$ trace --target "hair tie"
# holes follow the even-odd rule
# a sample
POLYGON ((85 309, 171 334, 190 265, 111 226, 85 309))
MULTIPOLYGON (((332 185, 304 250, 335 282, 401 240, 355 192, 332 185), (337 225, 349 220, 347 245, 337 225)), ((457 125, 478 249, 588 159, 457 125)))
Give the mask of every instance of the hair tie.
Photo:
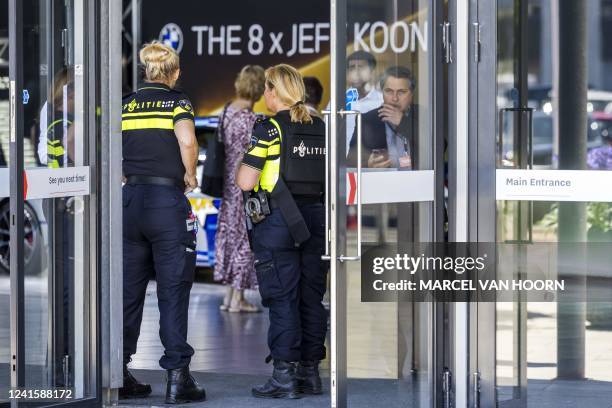
POLYGON ((301 105, 304 105, 304 101, 300 101, 302 100, 298 101, 291 107, 297 107, 301 105))

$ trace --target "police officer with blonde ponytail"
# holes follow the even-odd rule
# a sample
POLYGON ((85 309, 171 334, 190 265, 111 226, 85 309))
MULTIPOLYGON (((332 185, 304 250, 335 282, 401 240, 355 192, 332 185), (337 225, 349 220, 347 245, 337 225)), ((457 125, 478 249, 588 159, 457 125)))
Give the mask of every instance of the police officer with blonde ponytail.
POLYGON ((251 225, 250 233, 255 259, 255 267, 263 305, 269 309, 270 324, 268 338, 270 353, 266 361, 274 360, 273 376, 264 384, 253 388, 252 393, 255 397, 272 398, 299 398, 301 394, 320 394, 322 390, 318 367, 326 352, 324 344, 327 328, 327 314, 322 302, 326 287, 327 264, 322 261, 324 245, 325 133, 325 124, 320 118, 311 117, 304 102, 305 96, 303 78, 297 70, 288 65, 281 64, 267 69, 264 96, 267 108, 276 115, 255 124, 250 144, 236 176, 237 185, 248 194, 245 198, 245 209, 251 225))
POLYGON ((123 348, 124 372, 123 386, 119 391, 121 398, 141 398, 151 394, 151 386, 137 382, 126 366, 136 352, 147 286, 150 278, 155 277, 157 284, 157 295, 160 314, 160 337, 165 350, 159 362, 162 368, 167 369, 166 403, 175 404, 205 400, 205 392, 190 375, 189 366, 194 350, 187 342, 188 306, 195 271, 196 221, 185 193, 197 187, 196 174, 198 144, 195 135, 193 107, 184 94, 173 89, 180 74, 178 54, 171 48, 156 41, 144 46, 140 52, 140 58, 145 70, 145 82, 132 94, 122 100, 123 172, 126 184, 123 188, 123 304, 124 341, 123 348))

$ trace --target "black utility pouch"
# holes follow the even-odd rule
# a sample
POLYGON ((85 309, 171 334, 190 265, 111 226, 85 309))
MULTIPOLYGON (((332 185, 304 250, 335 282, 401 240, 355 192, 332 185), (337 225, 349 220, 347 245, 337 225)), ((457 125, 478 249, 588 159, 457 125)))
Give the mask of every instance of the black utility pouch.
POLYGON ((246 216, 254 225, 264 220, 271 212, 269 198, 269 194, 265 191, 260 189, 260 190, 256 192, 252 192, 247 196, 245 198, 245 204, 244 202, 246 216))

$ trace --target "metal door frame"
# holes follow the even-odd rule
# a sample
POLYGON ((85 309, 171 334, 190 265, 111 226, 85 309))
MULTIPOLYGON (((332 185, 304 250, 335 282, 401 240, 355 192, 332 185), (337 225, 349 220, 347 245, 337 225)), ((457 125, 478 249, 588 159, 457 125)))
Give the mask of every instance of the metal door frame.
MULTIPOLYGON (((330 287, 330 325, 331 329, 330 340, 331 357, 330 362, 330 396, 332 408, 347 408, 347 327, 346 323, 347 309, 346 305, 347 293, 346 264, 337 261, 338 257, 346 251, 346 234, 342 233, 342 228, 338 220, 346 220, 346 206, 336 204, 346 202, 346 180, 338 177, 341 172, 338 166, 346 155, 346 144, 330 142, 328 153, 330 160, 329 169, 330 187, 328 191, 330 195, 329 199, 330 205, 329 211, 330 287)), ((345 80, 339 81, 339 69, 345 65, 347 36, 346 30, 347 18, 347 0, 330 0, 330 112, 329 123, 330 141, 341 140, 332 136, 344 134, 345 130, 345 120, 339 120, 338 112, 344 109, 344 100, 341 96, 345 91, 345 80)))
MULTIPOLYGON (((450 18, 452 38, 452 49, 456 57, 450 66, 449 81, 450 124, 449 129, 449 240, 456 242, 496 242, 496 212, 495 189, 495 139, 496 119, 496 74, 497 28, 496 1, 474 0, 462 1, 456 0, 451 3, 450 18)), ((495 335, 496 321, 496 308, 494 302, 460 302, 450 305, 453 342, 452 359, 454 406, 458 408, 496 407, 495 377, 496 345, 495 335)))
MULTIPOLYGON (((90 169, 90 190, 88 210, 89 226, 83 233, 89 237, 89 251, 85 251, 84 264, 88 265, 88 273, 81 282, 88 287, 90 296, 88 306, 82 313, 90 318, 84 322, 83 329, 89 336, 82 345, 84 369, 83 373, 84 389, 93 392, 93 397, 59 404, 48 402, 40 403, 28 402, 26 406, 40 406, 47 405, 88 407, 102 405, 101 392, 100 316, 98 262, 97 251, 98 239, 98 174, 96 170, 99 165, 97 137, 99 130, 97 123, 97 109, 100 89, 99 72, 97 65, 100 61, 98 47, 101 40, 98 23, 100 16, 100 0, 76 1, 74 19, 75 47, 75 118, 81 122, 75 129, 80 132, 87 132, 88 138, 84 142, 84 149, 90 169)), ((10 286, 11 364, 11 388, 22 388, 25 383, 25 331, 24 248, 23 244, 24 232, 22 227, 24 219, 24 163, 23 122, 24 114, 22 92, 24 84, 23 73, 23 0, 9 0, 9 55, 10 151, 10 208, 11 212, 10 245, 10 286)), ((9 404, 14 408, 19 405, 16 399, 9 404)))
MULTIPOLYGON (((331 158, 329 166, 330 192, 330 209, 329 236, 337 238, 330 240, 329 244, 331 288, 330 313, 331 334, 330 339, 331 359, 330 364, 331 408, 343 408, 347 406, 347 342, 346 309, 347 293, 346 264, 338 260, 347 253, 346 227, 337 221, 346 219, 346 206, 336 204, 346 202, 346 181, 344 177, 337 177, 345 173, 346 144, 330 142, 328 154, 331 158)), ((442 34, 441 25, 444 14, 443 0, 431 0, 428 9, 431 38, 431 45, 429 53, 429 62, 433 70, 428 87, 433 108, 429 112, 433 141, 429 152, 436 175, 435 203, 419 212, 428 214, 431 220, 428 231, 417 231, 421 236, 426 235, 430 241, 443 241, 444 210, 443 167, 445 120, 447 116, 445 100, 445 71, 442 60, 442 34)), ((346 29, 348 0, 330 0, 330 48, 331 78, 329 125, 331 135, 330 140, 342 140, 333 136, 345 134, 345 119, 338 113, 344 109, 345 82, 343 73, 346 62, 346 52, 347 36, 346 29)), ((429 361, 430 371, 428 375, 431 391, 428 405, 433 407, 441 405, 442 373, 443 368, 450 365, 450 342, 444 334, 449 329, 444 327, 444 316, 449 312, 446 304, 430 303, 425 313, 430 321, 425 324, 428 328, 431 354, 425 358, 429 361)))
MULTIPOLYGON (((468 201, 469 205, 467 238, 471 242, 496 242, 496 209, 495 192, 496 148, 497 88, 496 84, 497 50, 497 1, 470 0, 468 42, 469 46, 468 93, 468 144, 469 148, 468 161, 468 201)), ((471 302, 469 306, 468 341, 468 392, 467 407, 497 407, 496 392, 496 302, 471 302)))
MULTIPOLYGON (((21 67, 23 67, 23 3, 19 0, 9 0, 9 77, 10 85, 9 92, 10 118, 9 122, 10 140, 9 156, 10 160, 10 180, 14 180, 10 186, 10 206, 11 216, 10 239, 10 287, 11 296, 10 300, 11 308, 10 312, 11 328, 11 387, 16 388, 25 385, 25 341, 24 262, 24 232, 22 227, 24 220, 24 199, 17 199, 24 196, 24 186, 23 182, 24 160, 23 156, 24 148, 23 138, 16 135, 23 135, 23 107, 22 98, 17 97, 17 92, 23 88, 23 73, 21 67)), ((13 399, 10 406, 18 406, 13 399)))

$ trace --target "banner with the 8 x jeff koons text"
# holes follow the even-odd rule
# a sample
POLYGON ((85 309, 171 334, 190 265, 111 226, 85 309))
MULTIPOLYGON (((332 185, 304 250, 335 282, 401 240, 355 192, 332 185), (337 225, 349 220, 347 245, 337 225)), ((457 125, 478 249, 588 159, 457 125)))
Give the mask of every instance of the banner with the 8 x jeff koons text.
MULTIPOLYGON (((324 91, 321 107, 328 105, 330 82, 330 27, 329 2, 324 0, 288 3, 281 0, 271 0, 255 3, 245 0, 209 3, 196 0, 185 0, 177 3, 171 13, 159 13, 168 6, 164 0, 148 0, 143 3, 141 39, 143 43, 158 40, 172 46, 180 54, 181 74, 178 85, 190 98, 197 116, 215 115, 234 96, 234 79, 244 65, 255 64, 266 67, 281 63, 292 64, 305 75, 318 77, 323 86, 324 91)), ((373 1, 367 0, 350 0, 347 18, 347 51, 363 50, 371 53, 378 61, 377 74, 381 74, 388 64, 409 64, 418 60, 418 53, 428 53, 429 27, 427 19, 427 3, 420 1, 397 2, 390 0, 373 1)), ((264 105, 256 105, 255 110, 264 111, 264 105)))
POLYGON ((542 302, 609 302, 612 298, 612 253, 609 242, 569 243, 542 243, 520 244, 498 243, 408 243, 365 247, 361 262, 361 301, 366 302, 426 301, 462 302, 468 301, 491 302, 517 301, 542 302))

